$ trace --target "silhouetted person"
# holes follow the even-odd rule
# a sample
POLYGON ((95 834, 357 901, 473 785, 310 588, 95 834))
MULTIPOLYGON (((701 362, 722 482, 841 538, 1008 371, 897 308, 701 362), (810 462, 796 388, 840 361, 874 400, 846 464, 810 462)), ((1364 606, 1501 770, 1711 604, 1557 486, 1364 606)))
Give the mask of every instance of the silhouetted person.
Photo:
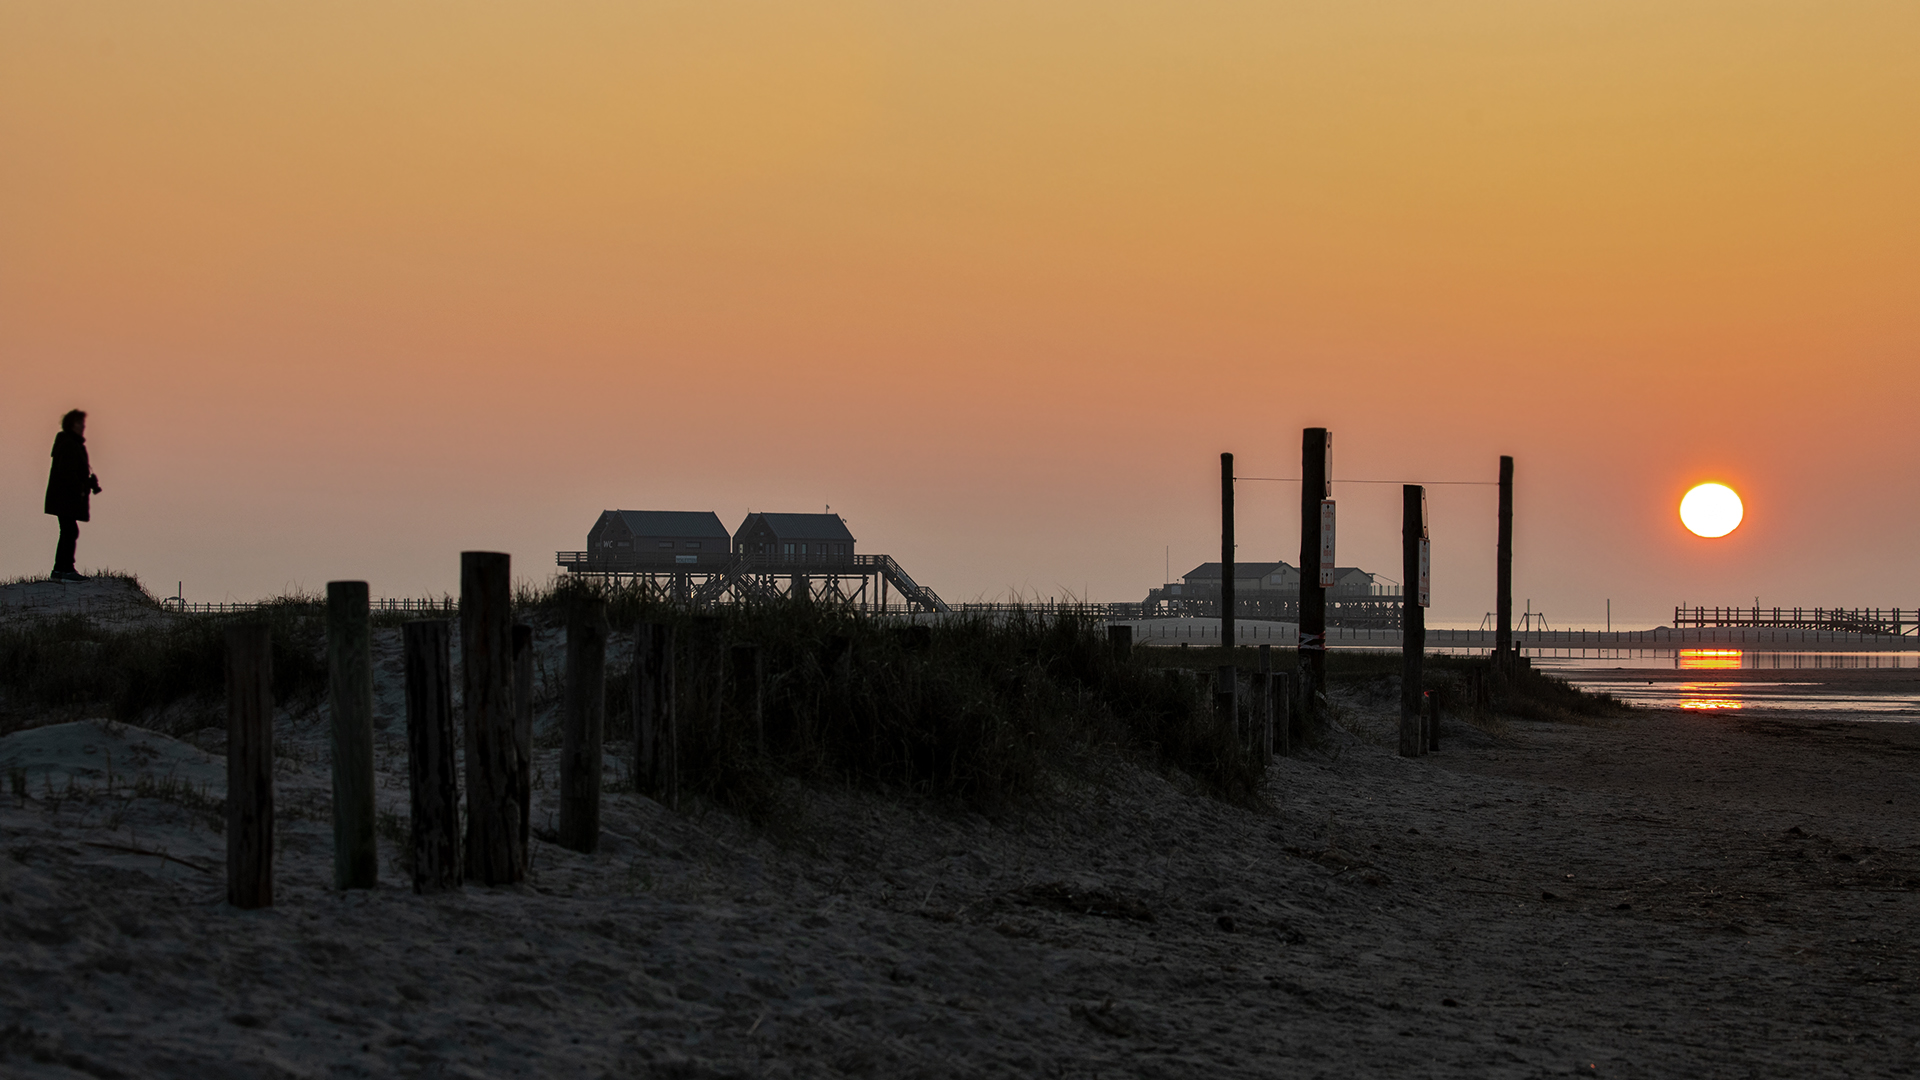
POLYGON ((77 583, 86 579, 74 570, 79 522, 90 520, 90 494, 100 493, 102 489, 91 471, 84 436, 86 413, 76 409, 64 414, 61 431, 53 443, 50 476, 45 499, 45 513, 57 517, 60 529, 52 580, 77 583))

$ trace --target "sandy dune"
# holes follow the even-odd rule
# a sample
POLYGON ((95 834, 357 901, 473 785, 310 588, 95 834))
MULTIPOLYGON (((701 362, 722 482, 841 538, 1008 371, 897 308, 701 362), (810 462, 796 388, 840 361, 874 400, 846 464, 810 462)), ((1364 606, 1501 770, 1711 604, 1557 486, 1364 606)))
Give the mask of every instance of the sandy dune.
MULTIPOLYGON (((1387 718, 1372 699, 1350 699, 1340 751, 1275 767, 1266 814, 1225 807, 1164 778, 1107 762, 1103 778, 1064 783, 1049 804, 995 821, 937 806, 842 792, 795 793, 795 814, 772 836, 719 813, 675 815, 627 792, 611 795, 604 849, 590 859, 538 842, 530 885, 425 899, 411 895, 383 835, 383 885, 371 894, 330 892, 324 728, 315 716, 281 721, 279 906, 244 914, 222 904, 222 842, 210 793, 159 780, 222 750, 209 730, 193 746, 87 724, 0 739, 0 758, 30 772, 0 810, 7 857, 0 860, 0 1072, 11 1077, 1014 1075, 1864 1076, 1905 1074, 1917 1059, 1910 997, 1920 864, 1913 810, 1920 735, 1911 726, 1648 713, 1599 727, 1513 724, 1500 734, 1451 731, 1442 755, 1405 762, 1386 750, 1387 718), (148 744, 147 765, 88 775, 82 747, 148 744)), ((404 808, 404 761, 391 734, 381 735, 382 808, 404 808)), ((537 823, 553 813, 549 756, 537 823)))
POLYGON ((102 575, 78 583, 58 582, 42 578, 18 580, 0 584, 0 623, 29 622, 65 616, 83 616, 96 625, 111 629, 121 629, 174 620, 180 617, 176 612, 166 610, 136 583, 125 577, 102 575))

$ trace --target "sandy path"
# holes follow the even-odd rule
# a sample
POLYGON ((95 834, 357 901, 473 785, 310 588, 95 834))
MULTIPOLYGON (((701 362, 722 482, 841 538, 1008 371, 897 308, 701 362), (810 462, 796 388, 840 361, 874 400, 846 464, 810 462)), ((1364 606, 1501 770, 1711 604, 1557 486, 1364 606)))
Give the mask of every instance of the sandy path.
POLYGON ((1041 1075, 1902 1076, 1916 1059, 1908 991, 1920 866, 1912 809, 1920 735, 1912 726, 1645 714, 1603 726, 1515 725, 1500 736, 1457 732, 1442 755, 1406 763, 1365 739, 1384 736, 1385 722, 1357 701, 1348 710, 1360 738, 1329 759, 1280 762, 1271 781, 1279 815, 1235 811, 1130 768, 1062 790, 1052 807, 1001 821, 857 794, 809 794, 795 839, 777 843, 723 815, 676 816, 627 793, 611 797, 604 850, 590 859, 538 843, 531 886, 417 899, 390 865, 379 891, 342 897, 327 890, 324 757, 315 720, 287 722, 279 907, 242 914, 220 904, 221 841, 204 809, 159 797, 9 798, 0 813, 7 855, 0 863, 0 1073, 10 1076, 1041 1075), (97 845, 159 850, 216 872, 97 845))

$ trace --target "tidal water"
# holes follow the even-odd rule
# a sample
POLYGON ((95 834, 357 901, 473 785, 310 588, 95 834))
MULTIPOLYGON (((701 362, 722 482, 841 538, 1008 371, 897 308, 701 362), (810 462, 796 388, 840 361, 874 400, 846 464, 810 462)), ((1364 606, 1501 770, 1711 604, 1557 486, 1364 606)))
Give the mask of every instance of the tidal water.
POLYGON ((1561 675, 1580 688, 1609 694, 1633 706, 1754 713, 1830 714, 1835 719, 1904 722, 1920 721, 1920 653, 1763 652, 1723 648, 1636 651, 1632 654, 1540 656, 1533 659, 1535 668, 1561 675))

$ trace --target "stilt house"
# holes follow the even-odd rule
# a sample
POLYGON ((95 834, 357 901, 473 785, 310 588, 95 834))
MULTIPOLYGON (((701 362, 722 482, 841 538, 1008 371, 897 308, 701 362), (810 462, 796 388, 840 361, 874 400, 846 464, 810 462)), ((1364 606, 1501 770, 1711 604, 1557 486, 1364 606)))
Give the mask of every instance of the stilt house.
POLYGON ((715 512, 605 510, 589 533, 587 555, 593 563, 648 565, 690 565, 725 564, 731 559, 730 536, 715 512))
POLYGON ((852 561, 856 542, 840 515, 834 514, 751 513, 732 537, 735 554, 754 556, 771 556, 783 559, 813 562, 852 561))

